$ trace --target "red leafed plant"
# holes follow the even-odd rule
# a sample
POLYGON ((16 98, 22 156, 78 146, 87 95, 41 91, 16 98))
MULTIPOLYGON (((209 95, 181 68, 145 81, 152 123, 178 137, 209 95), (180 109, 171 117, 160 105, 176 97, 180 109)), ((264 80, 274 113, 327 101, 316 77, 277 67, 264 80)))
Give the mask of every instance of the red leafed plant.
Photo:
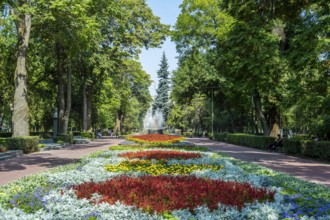
POLYGON ((90 182, 72 187, 76 192, 77 197, 81 199, 84 198, 91 199, 92 194, 95 193, 102 195, 102 199, 97 202, 106 202, 113 205, 118 200, 127 205, 133 205, 149 212, 155 211, 161 214, 162 212, 188 208, 191 212, 195 208, 205 204, 212 210, 218 207, 218 203, 236 207, 240 210, 246 203, 270 201, 274 201, 274 192, 270 192, 263 188, 254 188, 249 183, 227 182, 219 180, 204 179, 200 179, 193 176, 145 176, 138 178, 134 178, 125 176, 121 176, 101 183, 96 183, 90 182))
POLYGON ((121 157, 125 157, 130 159, 134 158, 145 159, 167 160, 168 159, 182 159, 199 158, 202 156, 201 155, 197 153, 192 153, 176 151, 162 151, 158 150, 160 151, 147 151, 131 152, 125 153, 118 155, 121 157))

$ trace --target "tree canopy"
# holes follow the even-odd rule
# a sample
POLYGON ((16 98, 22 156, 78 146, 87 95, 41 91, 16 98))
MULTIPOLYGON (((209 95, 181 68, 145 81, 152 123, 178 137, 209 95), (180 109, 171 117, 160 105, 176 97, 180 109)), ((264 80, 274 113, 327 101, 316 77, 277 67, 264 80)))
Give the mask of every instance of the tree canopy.
POLYGON ((322 138, 329 138, 329 132, 321 132, 322 128, 326 127, 328 115, 325 110, 325 106, 329 97, 329 45, 329 13, 329 3, 323 0, 282 2, 274 1, 255 1, 251 0, 240 2, 229 0, 184 0, 181 6, 181 13, 178 18, 172 37, 180 54, 179 68, 174 72, 172 97, 181 105, 187 105, 198 94, 204 94, 211 100, 213 92, 214 98, 216 125, 218 131, 226 131, 260 133, 275 136, 283 129, 288 129, 313 135, 317 135, 322 138))

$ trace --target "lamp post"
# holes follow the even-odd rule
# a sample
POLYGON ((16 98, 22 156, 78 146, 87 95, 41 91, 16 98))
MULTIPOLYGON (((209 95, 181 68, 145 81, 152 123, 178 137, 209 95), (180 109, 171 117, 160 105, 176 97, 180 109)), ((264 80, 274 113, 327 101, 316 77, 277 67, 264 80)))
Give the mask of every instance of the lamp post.
POLYGON ((54 124, 53 133, 53 138, 56 138, 58 133, 58 108, 56 107, 54 112, 53 115, 53 124, 54 122, 53 126, 54 124))

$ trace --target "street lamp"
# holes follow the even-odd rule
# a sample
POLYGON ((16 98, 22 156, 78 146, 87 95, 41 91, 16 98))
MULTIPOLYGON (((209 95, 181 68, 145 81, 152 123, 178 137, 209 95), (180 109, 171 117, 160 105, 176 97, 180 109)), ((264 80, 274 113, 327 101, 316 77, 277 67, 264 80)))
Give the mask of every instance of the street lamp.
POLYGON ((53 126, 54 124, 53 134, 53 138, 56 138, 58 133, 58 108, 56 107, 54 112, 53 115, 53 124, 54 122, 53 126))

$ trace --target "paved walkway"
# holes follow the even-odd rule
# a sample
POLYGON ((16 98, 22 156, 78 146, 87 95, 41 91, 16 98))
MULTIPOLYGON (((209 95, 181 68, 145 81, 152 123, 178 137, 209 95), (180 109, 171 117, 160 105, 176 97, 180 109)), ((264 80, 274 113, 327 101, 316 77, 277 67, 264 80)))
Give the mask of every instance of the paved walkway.
MULTIPOLYGON (((187 140, 199 146, 205 146, 214 152, 223 152, 235 158, 250 162, 254 162, 278 171, 284 172, 299 178, 302 179, 324 185, 330 187, 330 164, 323 163, 311 160, 304 159, 273 152, 269 152, 230 144, 221 142, 213 141, 206 138, 188 138, 187 140)), ((0 161, 0 185, 2 185, 25 176, 40 172, 56 166, 71 163, 89 154, 98 150, 106 150, 110 146, 117 145, 124 139, 108 138, 100 139, 88 144, 73 145, 64 149, 41 152, 34 153, 11 159, 0 161)))
POLYGON ((191 142, 199 146, 203 146, 208 147, 211 151, 216 152, 222 152, 227 154, 235 158, 240 159, 244 161, 254 162, 277 171, 284 172, 301 179, 313 182, 324 185, 330 187, 330 163, 324 163, 313 160, 305 159, 274 152, 263 151, 257 149, 239 146, 221 142, 215 141, 210 140, 206 138, 188 138, 187 141, 191 142))
POLYGON ((59 150, 55 150, 39 152, 34 153, 6 160, 0 161, 0 185, 3 185, 19 178, 43 171, 53 167, 70 163, 74 162, 83 157, 89 154, 98 150, 105 150, 109 148, 109 146, 117 145, 124 140, 123 139, 111 138, 106 138, 102 139, 98 139, 88 144, 82 144, 69 146, 65 148, 59 150))

